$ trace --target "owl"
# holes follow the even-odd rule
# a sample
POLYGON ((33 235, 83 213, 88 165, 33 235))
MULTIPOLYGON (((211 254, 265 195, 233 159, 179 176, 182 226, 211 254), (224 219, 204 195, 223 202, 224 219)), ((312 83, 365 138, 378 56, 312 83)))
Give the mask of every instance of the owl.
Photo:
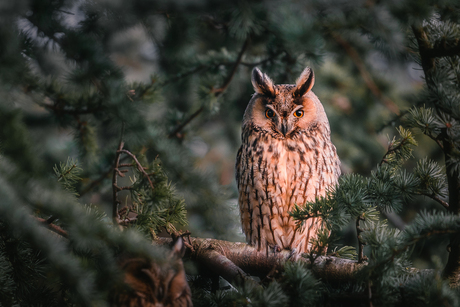
POLYGON ((331 143, 329 122, 321 102, 311 90, 315 80, 313 71, 309 68, 305 69, 297 80, 295 85, 285 84, 274 84, 272 80, 258 69, 254 67, 251 79, 255 92, 245 111, 242 126, 242 144, 237 154, 236 169, 236 177, 239 195, 238 200, 243 231, 248 243, 263 251, 276 247, 302 253, 309 252, 311 248, 310 239, 315 237, 322 222, 320 218, 312 218, 307 220, 302 228, 296 230, 296 222, 289 214, 296 204, 302 205, 309 201, 314 201, 316 197, 325 196, 327 189, 336 185, 340 172, 340 163, 335 146, 331 143))
POLYGON ((124 273, 124 284, 118 286, 113 288, 110 295, 111 301, 110 306, 123 307, 139 306, 152 307, 160 306, 167 307, 192 307, 191 291, 186 279, 182 258, 185 251, 182 239, 179 237, 173 246, 172 250, 166 254, 162 262, 160 261, 155 262, 150 259, 139 257, 130 257, 126 256, 122 258, 119 264, 124 273))

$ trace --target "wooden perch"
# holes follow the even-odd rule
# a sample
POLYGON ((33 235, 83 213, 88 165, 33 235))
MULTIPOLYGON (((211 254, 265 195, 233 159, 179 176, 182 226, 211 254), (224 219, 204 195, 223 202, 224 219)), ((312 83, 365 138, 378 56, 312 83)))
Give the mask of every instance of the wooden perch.
MULTIPOLYGON (((262 277, 264 277, 275 269, 281 269, 284 263, 287 261, 293 260, 289 251, 274 252, 270 250, 268 253, 257 251, 257 249, 247 244, 238 242, 231 242, 213 239, 190 238, 190 242, 193 249, 188 248, 186 254, 190 258, 206 268, 211 272, 220 276, 229 281, 239 278, 247 279, 247 274, 262 277)), ((319 256, 312 266, 310 262, 307 258, 300 257, 295 260, 305 262, 311 267, 312 271, 317 277, 330 282, 338 282, 349 281, 353 279, 356 272, 368 264, 351 260, 328 256, 319 256)), ((172 240, 168 238, 160 238, 154 242, 161 245, 170 244, 172 240)))

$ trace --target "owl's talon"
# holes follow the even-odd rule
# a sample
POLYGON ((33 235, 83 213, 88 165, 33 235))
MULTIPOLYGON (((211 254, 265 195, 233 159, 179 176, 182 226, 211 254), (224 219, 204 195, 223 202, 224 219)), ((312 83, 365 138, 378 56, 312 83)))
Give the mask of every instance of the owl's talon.
POLYGON ((290 251, 290 253, 288 257, 288 259, 292 259, 290 258, 297 256, 297 250, 296 248, 292 248, 290 251))
POLYGON ((273 246, 273 253, 276 254, 276 253, 281 252, 281 247, 276 244, 273 246))

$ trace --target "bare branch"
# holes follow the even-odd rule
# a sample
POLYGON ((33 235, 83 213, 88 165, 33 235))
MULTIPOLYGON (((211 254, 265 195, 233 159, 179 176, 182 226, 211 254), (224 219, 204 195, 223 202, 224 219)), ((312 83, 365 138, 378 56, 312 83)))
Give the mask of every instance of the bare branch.
POLYGON ((444 147, 440 139, 439 140, 440 136, 436 137, 435 137, 430 133, 423 133, 426 135, 436 142, 441 149, 444 149, 444 147))
MULTIPOLYGON (((224 82, 222 86, 216 89, 212 89, 212 93, 214 93, 216 97, 220 96, 227 88, 230 84, 233 78, 236 73, 238 66, 241 64, 242 58, 249 44, 249 36, 245 41, 240 51, 234 64, 232 69, 224 82)), ((193 113, 190 117, 177 127, 168 135, 168 139, 169 138, 177 137, 180 131, 187 125, 202 112, 204 111, 204 106, 201 106, 198 110, 193 113)))
MULTIPOLYGON (((112 171, 113 170, 113 166, 111 166, 108 170, 101 174, 102 175, 93 181, 80 192, 79 193, 80 198, 83 195, 87 193, 100 184, 101 184, 102 181, 107 178, 112 171)), ((126 159, 128 157, 124 157, 119 160, 122 161, 126 159)), ((122 167, 123 164, 120 164, 117 166, 122 167)))
POLYGON ((48 223, 48 221, 42 218, 36 217, 34 217, 35 219, 47 228, 52 231, 56 233, 65 238, 68 238, 68 233, 60 227, 54 224, 48 223))
POLYGON ((362 240, 361 235, 361 234, 363 231, 360 227, 360 221, 365 219, 363 215, 361 215, 357 217, 356 222, 356 227, 358 243, 358 263, 363 263, 367 258, 364 254, 363 249, 364 251, 364 245, 366 245, 366 243, 362 240))
MULTIPOLYGON (((113 197, 112 214, 112 218, 115 224, 116 222, 117 224, 118 212, 118 206, 120 203, 117 192, 118 193, 119 189, 117 189, 118 185, 117 184, 117 179, 118 179, 116 170, 113 172, 112 181, 112 193, 113 197)), ((117 152, 116 151, 115 161, 113 169, 118 169, 120 160, 121 151, 124 145, 124 142, 122 141, 122 137, 121 135, 120 140, 120 141, 117 152)))
POLYGON ((230 73, 227 77, 223 84, 220 88, 214 89, 211 91, 217 96, 218 96, 224 92, 230 84, 236 72, 238 67, 240 64, 242 60, 242 58, 249 44, 249 40, 250 40, 249 36, 248 36, 243 44, 243 45, 240 51, 232 69, 230 73))
POLYGON ((121 148, 116 152, 119 153, 124 153, 130 156, 135 162, 139 171, 147 178, 152 189, 153 191, 154 187, 153 183, 151 180, 149 176, 145 171, 145 168, 141 165, 136 156, 127 150, 121 148))
POLYGON ((424 193, 420 193, 420 195, 426 196, 434 200, 443 206, 444 208, 449 209, 449 204, 445 201, 441 199, 433 193, 433 194, 424 193))
POLYGON ((184 122, 174 129, 174 131, 169 134, 168 137, 169 138, 177 137, 180 131, 187 125, 203 111, 204 111, 204 106, 202 106, 195 112, 186 120, 184 122))
POLYGON ((376 84, 371 75, 367 70, 365 65, 360 56, 353 46, 339 35, 332 31, 331 35, 340 46, 342 46, 345 51, 349 56, 359 71, 363 80, 368 88, 376 98, 382 102, 390 111, 398 115, 400 114, 399 108, 392 100, 385 96, 376 84))

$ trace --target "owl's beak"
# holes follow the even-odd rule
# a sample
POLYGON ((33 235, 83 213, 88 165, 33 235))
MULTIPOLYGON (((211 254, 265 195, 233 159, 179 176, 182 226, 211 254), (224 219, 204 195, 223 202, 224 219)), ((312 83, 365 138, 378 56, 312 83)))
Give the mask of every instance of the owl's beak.
POLYGON ((290 132, 291 128, 291 127, 287 121, 286 119, 282 119, 280 127, 280 132, 285 136, 290 132))

